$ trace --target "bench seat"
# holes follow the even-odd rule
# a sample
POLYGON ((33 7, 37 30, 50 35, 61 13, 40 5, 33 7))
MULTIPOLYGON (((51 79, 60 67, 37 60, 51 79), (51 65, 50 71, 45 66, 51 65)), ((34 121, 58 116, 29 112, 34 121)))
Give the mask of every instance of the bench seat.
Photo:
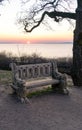
POLYGON ((25 84, 23 85, 25 85, 27 89, 38 87, 49 85, 54 84, 58 84, 59 82, 59 80, 50 78, 43 78, 45 79, 41 79, 30 81, 25 81, 25 84))

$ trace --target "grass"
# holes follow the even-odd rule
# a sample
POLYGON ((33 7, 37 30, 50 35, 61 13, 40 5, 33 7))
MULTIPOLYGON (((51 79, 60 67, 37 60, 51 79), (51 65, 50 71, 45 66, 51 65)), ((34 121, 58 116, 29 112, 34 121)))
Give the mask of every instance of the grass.
POLYGON ((6 85, 12 82, 12 75, 11 71, 1 70, 0 71, 0 84, 6 85))
POLYGON ((48 88, 43 88, 42 90, 38 90, 34 92, 31 92, 27 94, 27 97, 30 98, 34 96, 34 97, 39 96, 53 92, 51 87, 46 87, 48 88))

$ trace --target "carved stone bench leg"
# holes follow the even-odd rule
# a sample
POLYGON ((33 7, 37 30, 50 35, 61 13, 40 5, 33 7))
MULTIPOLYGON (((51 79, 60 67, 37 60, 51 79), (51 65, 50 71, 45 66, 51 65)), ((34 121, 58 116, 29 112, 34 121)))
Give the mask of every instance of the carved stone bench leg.
POLYGON ((12 90, 12 94, 16 94, 16 89, 14 84, 11 84, 11 87, 13 91, 12 90))
POLYGON ((55 92, 67 95, 69 94, 69 92, 65 85, 63 81, 62 81, 58 84, 53 84, 52 86, 52 90, 55 92))
POLYGON ((18 97, 22 104, 23 103, 30 103, 28 98, 25 96, 27 96, 25 87, 24 86, 22 87, 17 89, 16 92, 18 97))
POLYGON ((59 87, 63 94, 64 94, 68 95, 69 93, 68 89, 67 88, 67 81, 65 79, 61 79, 60 82, 59 87))
POLYGON ((18 84, 17 86, 15 85, 11 85, 11 86, 13 90, 13 94, 17 95, 18 99, 22 102, 20 103, 30 103, 28 97, 27 99, 26 95, 27 97, 26 90, 25 86, 18 84))

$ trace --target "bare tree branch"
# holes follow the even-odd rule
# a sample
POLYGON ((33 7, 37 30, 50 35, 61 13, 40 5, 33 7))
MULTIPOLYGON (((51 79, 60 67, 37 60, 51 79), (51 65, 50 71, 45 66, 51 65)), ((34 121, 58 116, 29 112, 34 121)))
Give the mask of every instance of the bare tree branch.
MULTIPOLYGON (((74 19, 75 21, 76 17, 76 13, 61 12, 55 11, 53 12, 48 12, 47 15, 52 18, 55 18, 56 16, 64 18, 67 18, 74 19)), ((57 21, 56 20, 56 22, 57 22, 57 21)))
POLYGON ((24 5, 23 7, 23 11, 21 11, 21 14, 19 18, 19 21, 18 21, 20 25, 22 23, 24 27, 24 29, 26 32, 30 32, 40 25, 42 22, 43 24, 43 21, 45 17, 45 16, 49 16, 45 18, 47 19, 49 17, 55 21, 55 22, 59 22, 63 20, 64 18, 69 19, 67 18, 72 19, 76 20, 74 19, 76 19, 76 13, 71 12, 73 11, 76 12, 73 10, 72 9, 73 6, 72 6, 74 1, 70 0, 34 0, 33 5, 31 1, 33 0, 22 0, 24 5), (30 7, 27 5, 31 4, 31 6, 30 7), (71 2, 72 4, 70 4, 71 2))
POLYGON ((40 25, 43 20, 45 16, 46 15, 47 15, 51 18, 55 18, 53 19, 57 22, 59 22, 60 18, 57 17, 66 18, 68 18, 76 20, 76 13, 60 12, 56 11, 50 12, 45 11, 42 16, 40 20, 38 21, 36 25, 35 25, 30 29, 28 31, 28 23, 26 22, 27 23, 23 23, 25 27, 24 28, 26 32, 30 32, 40 25))

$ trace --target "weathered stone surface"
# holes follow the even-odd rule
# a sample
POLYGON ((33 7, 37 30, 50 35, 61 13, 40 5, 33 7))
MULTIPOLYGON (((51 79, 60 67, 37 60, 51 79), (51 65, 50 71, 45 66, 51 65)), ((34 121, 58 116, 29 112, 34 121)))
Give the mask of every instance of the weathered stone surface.
POLYGON ((63 74, 59 73, 57 68, 57 64, 55 62, 53 63, 49 63, 33 64, 21 65, 17 65, 14 63, 11 64, 11 66, 13 74, 13 88, 17 90, 16 91, 17 95, 21 98, 25 98, 26 94, 26 89, 34 88, 42 86, 50 85, 54 85, 51 87, 56 87, 54 86, 58 84, 58 90, 64 93, 65 91, 65 95, 67 93, 68 95, 67 84, 67 83, 65 74, 63 74))

